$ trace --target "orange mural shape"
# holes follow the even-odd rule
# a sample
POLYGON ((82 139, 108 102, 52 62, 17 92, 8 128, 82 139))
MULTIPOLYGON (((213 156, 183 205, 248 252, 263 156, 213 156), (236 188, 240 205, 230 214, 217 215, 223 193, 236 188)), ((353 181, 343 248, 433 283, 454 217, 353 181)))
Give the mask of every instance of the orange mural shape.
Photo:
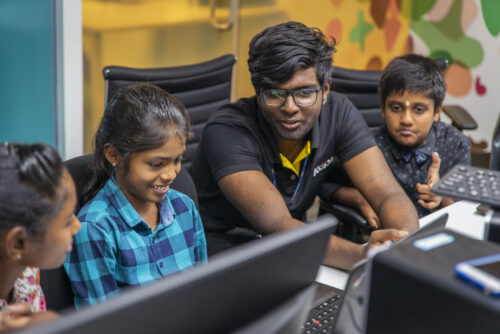
POLYGON ((469 69, 458 63, 452 62, 448 68, 445 74, 445 79, 447 87, 447 92, 451 95, 457 97, 461 97, 466 95, 471 90, 472 86, 472 75, 469 69))
POLYGON ((343 0, 332 0, 332 4, 336 7, 340 6, 340 4, 341 4, 343 0))
POLYGON ((389 4, 391 0, 372 0, 371 3, 370 9, 370 13, 377 27, 380 28, 384 25, 386 14, 389 4))
POLYGON ((394 46, 401 27, 401 23, 398 17, 400 9, 396 0, 391 0, 388 11, 391 18, 386 19, 384 26, 384 32, 386 44, 386 50, 391 52, 394 46))
POLYGON ((399 15, 401 10, 401 0, 391 0, 389 7, 389 11, 392 16, 395 17, 399 15))
POLYGON ((366 70, 381 71, 383 68, 382 61, 380 57, 376 56, 373 56, 368 62, 366 66, 366 70))
POLYGON ((414 43, 413 39, 411 35, 409 35, 404 46, 403 53, 403 54, 407 54, 414 53, 414 48, 415 50, 414 43))
POLYGON ((401 25, 400 21, 396 18, 390 18, 388 19, 387 19, 384 25, 384 36, 385 34, 386 47, 387 51, 392 51, 393 48, 400 30, 401 25))
POLYGON ((331 20, 327 27, 326 33, 327 35, 328 40, 331 41, 331 35, 335 38, 337 42, 341 40, 342 38, 342 24, 340 20, 338 19, 334 19, 332 20, 331 20))

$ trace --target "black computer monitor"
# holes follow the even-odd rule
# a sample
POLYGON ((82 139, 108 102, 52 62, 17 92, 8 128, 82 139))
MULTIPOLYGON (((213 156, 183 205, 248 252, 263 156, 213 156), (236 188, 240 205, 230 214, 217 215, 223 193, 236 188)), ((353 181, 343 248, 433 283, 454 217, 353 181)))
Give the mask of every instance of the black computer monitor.
POLYGON ((300 228, 271 235, 243 245, 215 256, 205 265, 200 265, 190 270, 140 288, 131 288, 120 295, 106 302, 63 315, 60 319, 22 332, 29 333, 73 334, 86 333, 226 333, 230 332, 251 333, 258 327, 260 333, 298 333, 308 311, 310 298, 313 294, 312 284, 324 257, 328 238, 337 222, 333 215, 300 228), (273 325, 264 332, 261 324, 273 325))

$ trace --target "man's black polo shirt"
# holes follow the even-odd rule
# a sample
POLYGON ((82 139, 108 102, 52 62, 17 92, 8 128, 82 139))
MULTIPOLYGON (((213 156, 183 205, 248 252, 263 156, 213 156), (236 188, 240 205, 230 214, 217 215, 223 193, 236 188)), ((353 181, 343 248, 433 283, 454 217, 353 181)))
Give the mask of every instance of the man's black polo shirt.
POLYGON ((241 99, 235 103, 226 105, 211 118, 206 126, 190 171, 197 189, 202 220, 207 231, 223 231, 238 227, 251 228, 250 224, 225 197, 217 185, 217 180, 225 176, 239 171, 252 170, 262 171, 272 181, 272 167, 274 167, 277 187, 294 218, 302 219, 317 194, 327 199, 337 188, 332 166, 337 159, 344 163, 375 144, 367 125, 351 102, 341 94, 330 92, 327 103, 323 105, 319 118, 308 135, 311 142, 311 153, 307 161, 302 182, 292 202, 291 200, 299 179, 292 170, 283 167, 278 148, 270 128, 264 118, 255 97, 241 99))

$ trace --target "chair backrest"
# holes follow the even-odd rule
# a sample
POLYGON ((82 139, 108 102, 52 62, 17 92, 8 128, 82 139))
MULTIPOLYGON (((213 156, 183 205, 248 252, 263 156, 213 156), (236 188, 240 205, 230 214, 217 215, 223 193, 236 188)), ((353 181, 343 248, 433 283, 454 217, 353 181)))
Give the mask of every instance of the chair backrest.
POLYGON ((368 71, 349 69, 339 67, 335 67, 333 71, 331 89, 332 91, 341 93, 347 97, 355 106, 364 118, 370 129, 374 130, 385 123, 381 115, 380 108, 380 102, 377 89, 381 76, 382 71, 368 71))
POLYGON ((225 55, 210 61, 186 66, 159 68, 135 68, 116 66, 106 66, 103 70, 103 74, 106 84, 106 104, 117 89, 139 82, 146 82, 157 86, 167 91, 179 100, 186 107, 191 119, 193 136, 189 138, 184 156, 184 167, 189 168, 205 124, 211 115, 223 105, 230 102, 232 70, 236 59, 235 55, 225 55))
POLYGON ((493 136, 492 143, 490 162, 490 168, 493 170, 500 170, 500 115, 499 115, 493 136))
MULTIPOLYGON (((332 75, 332 85, 330 90, 341 93, 351 100, 363 117, 371 130, 373 131, 385 123, 380 111, 380 101, 378 93, 378 85, 383 71, 369 70, 357 70, 344 68, 335 66, 332 75)), ((446 59, 435 59, 436 63, 442 71, 449 65, 446 59)))
MULTIPOLYGON (((73 307, 74 297, 69 279, 63 267, 51 270, 41 270, 40 281, 46 300, 48 309, 58 311, 62 310, 69 307, 73 307)), ((81 203, 80 199, 85 185, 89 181, 92 174, 93 158, 93 154, 88 154, 71 159, 64 162, 75 183, 78 202, 74 212, 78 212, 85 203, 81 203)), ((180 172, 172 184, 171 187, 189 196, 194 202, 198 209, 198 204, 197 193, 192 179, 186 168, 182 167, 180 172)))

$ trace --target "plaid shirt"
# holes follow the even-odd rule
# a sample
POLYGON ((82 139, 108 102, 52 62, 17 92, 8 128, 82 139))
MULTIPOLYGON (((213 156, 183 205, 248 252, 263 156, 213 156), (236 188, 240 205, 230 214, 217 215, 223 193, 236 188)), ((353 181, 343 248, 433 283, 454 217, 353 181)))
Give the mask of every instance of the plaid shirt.
POLYGON ((86 303, 94 304, 119 293, 120 288, 132 285, 142 285, 192 267, 197 263, 205 263, 207 258, 206 242, 200 217, 191 198, 171 188, 163 201, 159 203, 159 222, 154 232, 141 217, 126 198, 114 179, 110 178, 97 195, 82 208, 78 216, 82 225, 73 242, 73 250, 67 257, 64 267, 72 283, 76 306, 86 303))

